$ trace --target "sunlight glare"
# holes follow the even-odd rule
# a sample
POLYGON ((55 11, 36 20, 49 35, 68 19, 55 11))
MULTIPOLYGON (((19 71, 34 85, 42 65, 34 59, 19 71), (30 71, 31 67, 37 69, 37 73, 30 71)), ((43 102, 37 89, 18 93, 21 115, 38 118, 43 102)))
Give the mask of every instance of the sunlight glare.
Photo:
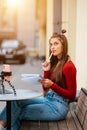
POLYGON ((7 6, 14 7, 15 7, 19 5, 20 5, 20 4, 22 0, 7 0, 7 6))

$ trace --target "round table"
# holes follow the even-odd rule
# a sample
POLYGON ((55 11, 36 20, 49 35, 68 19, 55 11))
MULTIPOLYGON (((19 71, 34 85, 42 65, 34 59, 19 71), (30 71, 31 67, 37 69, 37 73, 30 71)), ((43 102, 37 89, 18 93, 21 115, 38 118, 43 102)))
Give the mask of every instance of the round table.
POLYGON ((32 98, 39 97, 43 95, 42 92, 40 92, 36 90, 22 89, 16 89, 16 95, 13 94, 15 93, 5 94, 0 94, 0 101, 6 101, 7 107, 6 106, 7 110, 6 114, 7 116, 7 130, 11 130, 11 101, 22 100, 31 99, 32 98))

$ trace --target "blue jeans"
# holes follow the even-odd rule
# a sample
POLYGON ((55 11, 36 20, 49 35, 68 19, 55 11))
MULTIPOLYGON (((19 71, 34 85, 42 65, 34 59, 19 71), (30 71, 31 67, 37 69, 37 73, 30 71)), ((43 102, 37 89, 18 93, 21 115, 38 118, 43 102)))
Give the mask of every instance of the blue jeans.
MULTIPOLYGON (((12 101, 11 104, 11 126, 12 126, 11 130, 19 130, 20 128, 20 120, 24 119, 29 120, 43 120, 48 121, 61 120, 65 118, 68 112, 68 110, 69 110, 67 101, 65 100, 60 96, 54 92, 53 91, 49 91, 45 97, 40 97, 26 100, 18 101, 12 101)), ((0 120, 4 120, 2 121, 6 122, 6 106, 1 113, 0 116, 0 120)))

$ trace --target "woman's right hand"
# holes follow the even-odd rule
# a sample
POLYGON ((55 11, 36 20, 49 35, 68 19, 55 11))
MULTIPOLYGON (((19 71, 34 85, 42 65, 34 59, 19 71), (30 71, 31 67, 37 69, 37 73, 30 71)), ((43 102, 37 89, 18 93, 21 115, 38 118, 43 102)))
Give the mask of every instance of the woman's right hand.
POLYGON ((49 71, 50 69, 50 65, 51 67, 50 62, 51 61, 44 61, 46 62, 42 63, 42 67, 44 71, 49 71))

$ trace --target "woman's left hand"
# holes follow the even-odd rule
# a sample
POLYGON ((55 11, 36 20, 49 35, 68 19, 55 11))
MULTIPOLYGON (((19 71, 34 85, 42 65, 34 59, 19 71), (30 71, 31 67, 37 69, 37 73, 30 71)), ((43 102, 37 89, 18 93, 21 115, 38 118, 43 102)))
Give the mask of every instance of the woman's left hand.
POLYGON ((44 80, 40 79, 39 78, 39 82, 46 88, 50 88, 53 84, 52 80, 48 79, 42 79, 44 80))

